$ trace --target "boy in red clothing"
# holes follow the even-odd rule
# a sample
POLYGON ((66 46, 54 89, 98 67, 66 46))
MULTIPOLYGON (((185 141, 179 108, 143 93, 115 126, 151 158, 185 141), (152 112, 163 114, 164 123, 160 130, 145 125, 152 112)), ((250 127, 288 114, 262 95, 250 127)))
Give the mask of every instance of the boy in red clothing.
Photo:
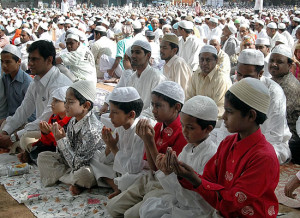
POLYGON ((223 115, 224 122, 226 127, 230 133, 238 133, 225 138, 220 144, 216 154, 209 160, 204 169, 203 175, 199 175, 189 166, 179 161, 174 153, 167 155, 172 157, 166 158, 167 166, 172 169, 181 179, 182 186, 198 193, 215 208, 218 210, 223 217, 276 217, 278 212, 278 201, 274 192, 279 180, 279 163, 273 147, 265 138, 260 129, 259 125, 265 121, 269 106, 270 98, 268 90, 264 84, 257 79, 249 78, 245 78, 233 85, 225 95, 225 111, 223 115))
POLYGON ((139 208, 147 198, 156 196, 164 193, 163 189, 158 180, 152 172, 157 170, 155 163, 156 158, 159 153, 165 153, 168 147, 171 147, 179 154, 187 143, 183 135, 180 120, 179 113, 184 102, 184 92, 180 85, 174 82, 168 81, 161 83, 153 89, 151 97, 152 111, 155 118, 158 122, 153 129, 148 120, 143 119, 139 121, 136 127, 136 133, 143 141, 145 146, 147 163, 148 163, 150 170, 126 190, 109 201, 106 208, 113 217, 118 217, 123 216, 132 218, 139 217, 139 208))
POLYGON ((25 163, 32 162, 36 164, 36 161, 39 153, 45 151, 56 151, 56 142, 53 133, 51 132, 51 128, 52 124, 56 122, 62 127, 66 130, 68 124, 71 117, 67 117, 64 105, 66 94, 68 87, 61 87, 54 91, 53 95, 53 99, 51 105, 52 111, 53 113, 48 122, 44 121, 40 122, 41 137, 39 140, 32 144, 31 148, 22 152, 18 156, 20 162, 25 163))

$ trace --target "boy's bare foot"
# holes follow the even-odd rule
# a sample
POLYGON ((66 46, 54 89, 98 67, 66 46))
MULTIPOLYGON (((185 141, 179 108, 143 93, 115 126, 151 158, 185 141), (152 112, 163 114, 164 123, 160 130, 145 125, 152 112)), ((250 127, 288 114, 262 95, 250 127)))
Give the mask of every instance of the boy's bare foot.
POLYGON ((85 189, 82 187, 80 187, 76 185, 70 185, 69 190, 73 196, 81 194, 81 192, 85 189))
POLYGON ((108 197, 108 199, 110 199, 116 196, 122 192, 119 190, 114 191, 112 194, 111 193, 108 197))
POLYGON ((19 153, 17 156, 20 162, 23 163, 28 163, 30 158, 29 155, 30 154, 26 151, 22 151, 24 152, 19 153))

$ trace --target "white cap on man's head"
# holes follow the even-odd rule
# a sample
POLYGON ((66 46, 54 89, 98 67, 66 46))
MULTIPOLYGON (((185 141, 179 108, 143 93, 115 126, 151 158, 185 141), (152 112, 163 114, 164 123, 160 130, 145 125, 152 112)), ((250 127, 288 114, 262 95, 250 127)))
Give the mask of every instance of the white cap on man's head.
POLYGON ((215 47, 210 45, 205 45, 201 48, 200 53, 200 54, 203 53, 211 53, 217 55, 217 51, 215 47))
POLYGON ((270 40, 267 38, 257 38, 255 42, 255 45, 263 45, 270 46, 270 40))
POLYGON ((73 39, 79 42, 79 35, 70 33, 70 34, 67 35, 67 39, 73 39))
POLYGON ((283 44, 281 44, 276 46, 275 46, 272 51, 271 54, 279 54, 291 59, 293 59, 293 54, 290 47, 287 46, 283 44))
POLYGON ((20 49, 17 47, 11 44, 7 44, 2 50, 1 52, 5 51, 6 52, 10 53, 16 56, 21 59, 22 55, 20 49))
POLYGON ((264 64, 264 57, 263 53, 259 50, 251 49, 245 49, 241 51, 238 58, 238 63, 246 64, 250 65, 254 65, 263 66, 264 64))
POLYGON ((131 45, 134 46, 138 46, 144 48, 146 50, 151 52, 152 51, 150 43, 146 41, 142 40, 137 40, 131 45))
POLYGON ((134 87, 118 87, 120 88, 115 88, 109 96, 109 100, 115 101, 118 102, 131 102, 136 100, 141 99, 140 95, 134 87))
POLYGON ((165 81, 161 83, 154 88, 153 91, 160 93, 183 104, 184 104, 185 96, 184 91, 181 86, 177 83, 172 81, 165 81))
POLYGON ((179 26, 184 29, 191 30, 193 30, 194 25, 193 24, 191 21, 183 20, 179 22, 178 25, 179 26))
POLYGON ((271 29, 277 29, 277 24, 274 22, 272 22, 268 24, 267 27, 271 29))

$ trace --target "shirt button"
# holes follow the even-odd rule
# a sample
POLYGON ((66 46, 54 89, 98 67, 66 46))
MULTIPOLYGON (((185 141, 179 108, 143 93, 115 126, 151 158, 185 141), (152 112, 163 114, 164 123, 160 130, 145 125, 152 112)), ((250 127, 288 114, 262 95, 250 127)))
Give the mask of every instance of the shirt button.
POLYGON ((236 161, 232 160, 232 164, 233 163, 236 161))
POLYGON ((210 187, 210 185, 207 185, 208 190, 210 187))

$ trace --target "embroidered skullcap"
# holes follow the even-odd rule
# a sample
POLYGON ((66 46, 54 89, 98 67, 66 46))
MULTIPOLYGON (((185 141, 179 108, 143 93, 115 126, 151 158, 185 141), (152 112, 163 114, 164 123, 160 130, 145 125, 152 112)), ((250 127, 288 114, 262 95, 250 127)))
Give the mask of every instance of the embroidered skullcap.
POLYGON ((79 42, 79 36, 77 34, 73 34, 71 33, 67 35, 67 39, 73 39, 79 42))
POLYGON ((52 97, 60 101, 64 101, 63 102, 65 101, 67 89, 69 88, 69 86, 66 86, 58 88, 57 89, 53 91, 52 97))
POLYGON ((141 29, 142 28, 141 23, 142 22, 137 21, 133 21, 133 24, 132 22, 133 29, 141 29))
POLYGON ((203 53, 207 52, 210 53, 217 55, 217 51, 215 47, 210 45, 205 45, 201 48, 200 53, 200 54, 203 53))
POLYGON ((17 46, 21 44, 21 42, 20 37, 16 38, 15 38, 14 42, 15 46, 17 46))
POLYGON ((267 27, 271 29, 277 29, 277 24, 274 22, 272 22, 268 24, 267 27))
POLYGON ((217 121, 218 113, 218 108, 215 102, 210 98, 206 96, 197 95, 186 101, 182 108, 182 112, 191 116, 198 118, 202 120, 211 121, 217 121))
POLYGON ((178 37, 174 34, 172 33, 168 33, 167 35, 166 33, 162 39, 163 41, 167 41, 175 44, 178 45, 179 43, 178 37))
POLYGON ((21 52, 19 48, 11 44, 7 44, 2 50, 1 52, 5 51, 6 52, 10 53, 18 57, 19 58, 23 57, 22 56, 21 52))
POLYGON ((131 102, 137 100, 141 98, 139 94, 135 88, 133 87, 118 87, 120 88, 115 88, 112 92, 109 97, 109 100, 119 102, 131 102))
POLYGON ((271 54, 278 54, 282 55, 291 59, 293 58, 293 54, 292 53, 291 48, 283 44, 282 44, 275 46, 272 51, 271 54))
POLYGON ((151 52, 152 51, 151 48, 151 44, 150 46, 149 42, 142 40, 137 40, 131 45, 134 46, 139 46, 145 49, 146 50, 151 52))
POLYGON ((184 29, 191 30, 193 30, 193 23, 191 21, 183 20, 179 22, 178 25, 179 26, 184 29))
POLYGON ((234 24, 228 24, 227 26, 231 33, 234 34, 237 32, 237 29, 234 24))
POLYGON ((240 100, 251 107, 267 115, 269 107, 270 103, 270 96, 269 91, 265 84, 260 81, 260 80, 252 78, 245 78, 235 83, 230 87, 229 91, 233 94, 240 100))
POLYGON ((270 40, 267 38, 257 38, 255 42, 255 45, 263 45, 270 46, 270 40))
POLYGON ((92 102, 94 102, 96 98, 96 84, 94 82, 85 80, 81 80, 72 84, 70 87, 78 91, 83 97, 92 102))
POLYGON ((283 23, 279 23, 278 25, 278 29, 284 30, 285 28, 286 30, 286 25, 283 23))
POLYGON ((104 32, 108 31, 107 30, 104 26, 96 26, 95 31, 104 32))
POLYGON ((164 95, 181 103, 184 104, 185 96, 184 91, 181 86, 177 83, 172 81, 165 81, 161 83, 154 88, 153 91, 157 92, 164 95))
POLYGON ((253 65, 263 66, 264 64, 264 57, 263 53, 259 50, 251 49, 245 49, 241 51, 238 58, 238 63, 253 65))
POLYGON ((153 31, 149 30, 148 29, 145 33, 145 35, 149 37, 154 36, 155 36, 155 33, 153 31))

